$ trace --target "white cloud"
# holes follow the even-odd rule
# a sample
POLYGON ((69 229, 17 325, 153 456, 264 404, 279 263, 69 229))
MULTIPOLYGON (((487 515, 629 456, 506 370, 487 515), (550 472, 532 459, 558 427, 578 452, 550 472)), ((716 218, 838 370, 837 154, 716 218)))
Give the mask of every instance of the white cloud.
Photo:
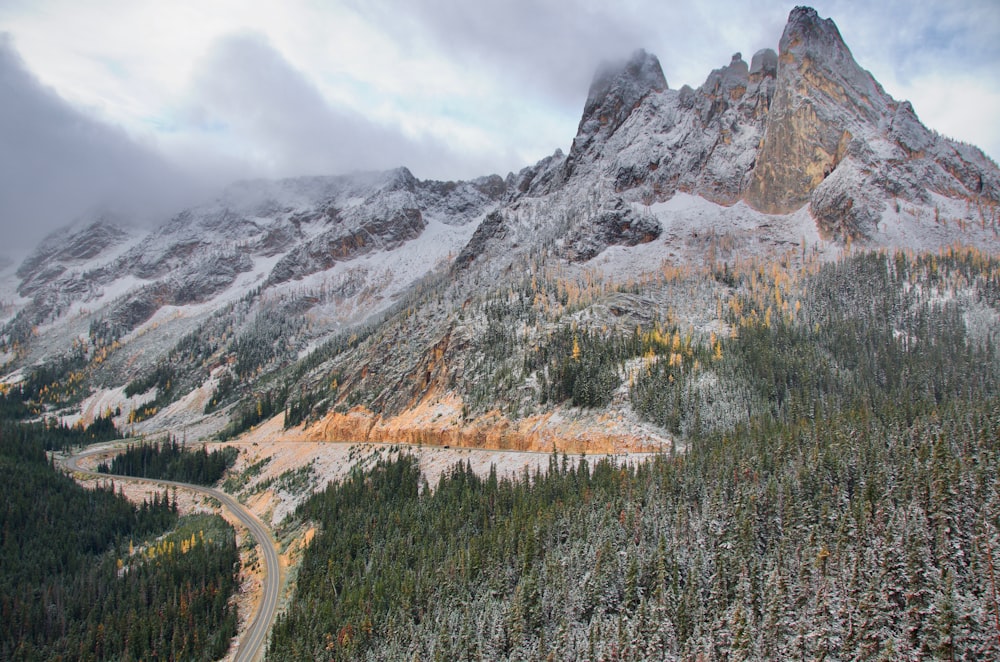
MULTIPOLYGON (((159 126, 166 114, 186 102, 191 84, 217 41, 238 32, 264 34, 272 46, 333 107, 350 109, 382 125, 395 125, 412 140, 446 141, 467 152, 480 152, 470 163, 495 161, 494 171, 517 167, 507 158, 534 160, 571 141, 592 73, 600 60, 621 57, 640 46, 658 55, 670 86, 699 85, 712 69, 727 64, 731 54, 740 50, 746 59, 760 47, 775 47, 792 3, 688 3, 636 0, 608 4, 602 0, 516 0, 475 4, 460 0, 343 0, 332 2, 237 0, 198 1, 110 0, 82 3, 69 0, 39 0, 0 7, 0 19, 16 37, 18 49, 42 80, 54 86, 62 96, 136 132, 167 133, 159 126)), ((1000 56, 1000 6, 990 0, 966 0, 960 3, 892 0, 876 3, 853 0, 819 0, 816 5, 822 15, 834 17, 862 65, 871 69, 893 94, 902 95, 927 73, 977 65, 982 90, 1000 83, 994 64, 1000 56)), ((923 113, 932 125, 936 115, 923 113)))
POLYGON ((409 135, 398 127, 374 121, 354 109, 331 105, 305 75, 290 64, 262 35, 240 34, 223 38, 216 42, 200 66, 194 78, 182 123, 200 131, 231 151, 234 158, 245 160, 252 171, 277 176, 383 169, 406 165, 435 177, 456 176, 474 166, 485 166, 470 156, 451 149, 431 136, 409 135))
POLYGON ((53 229, 70 221, 83 210, 97 206, 129 214, 136 221, 147 221, 187 200, 198 188, 190 178, 167 163, 157 151, 135 140, 124 131, 96 120, 77 110, 39 82, 26 68, 12 47, 10 37, 0 32, 0 136, 0 215, 5 251, 27 249, 53 229))

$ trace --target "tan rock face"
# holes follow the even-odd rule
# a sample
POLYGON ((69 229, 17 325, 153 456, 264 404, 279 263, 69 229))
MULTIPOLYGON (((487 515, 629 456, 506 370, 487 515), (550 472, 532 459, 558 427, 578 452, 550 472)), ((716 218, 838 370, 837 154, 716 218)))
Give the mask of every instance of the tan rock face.
POLYGON ((461 415, 461 401, 452 394, 434 403, 424 403, 396 416, 383 417, 360 407, 345 413, 331 412, 304 431, 304 437, 311 441, 400 444, 522 451, 581 453, 613 453, 629 451, 661 451, 668 447, 669 441, 623 421, 595 413, 583 414, 579 419, 567 420, 555 411, 514 421, 496 411, 486 413, 474 419, 466 420, 461 415))
POLYGON ((792 104, 787 90, 783 90, 776 96, 764 143, 746 195, 747 202, 756 209, 769 213, 788 213, 797 209, 807 202, 812 192, 822 181, 824 174, 832 170, 834 159, 830 145, 831 131, 818 119, 811 103, 792 104))
POLYGON ((833 24, 806 12, 794 13, 781 40, 778 62, 777 88, 771 106, 764 139, 745 198, 752 207, 768 213, 790 213, 808 202, 812 193, 842 160, 852 137, 849 127, 852 120, 864 118, 873 112, 868 96, 878 91, 869 75, 858 67, 833 24), (845 115, 844 108, 853 110, 845 115))

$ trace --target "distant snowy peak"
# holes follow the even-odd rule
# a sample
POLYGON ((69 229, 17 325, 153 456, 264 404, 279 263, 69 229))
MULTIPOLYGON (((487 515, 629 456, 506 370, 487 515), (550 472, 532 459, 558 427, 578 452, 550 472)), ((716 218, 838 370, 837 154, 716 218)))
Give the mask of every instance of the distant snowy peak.
MULTIPOLYGON (((319 267, 417 237, 425 226, 424 215, 430 215, 449 225, 463 225, 481 217, 506 194, 506 182, 496 175, 467 182, 418 181, 405 167, 389 171, 336 176, 244 181, 227 186, 215 200, 180 212, 151 232, 135 233, 105 217, 58 231, 45 240, 16 272, 22 280, 21 291, 25 297, 73 272, 71 266, 88 265, 88 276, 102 284, 127 276, 148 281, 170 278, 175 281, 198 280, 206 263, 225 262, 227 278, 249 268, 254 256, 268 257, 299 252, 328 254, 315 265, 319 267)), ((226 279, 210 278, 206 282, 226 287, 226 279)), ((198 287, 201 297, 213 294, 198 287)))
MULTIPOLYGON (((128 231, 109 217, 101 217, 63 229, 46 239, 18 269, 18 292, 27 302, 6 330, 8 338, 23 343, 36 327, 95 306, 108 306, 91 329, 91 335, 108 344, 143 324, 164 306, 214 305, 248 293, 249 289, 278 287, 381 252, 392 252, 417 239, 434 223, 435 243, 458 250, 473 230, 464 228, 500 205, 509 190, 505 180, 495 175, 464 182, 419 181, 404 167, 387 172, 237 182, 205 204, 183 210, 153 230, 128 231)), ((415 277, 435 265, 434 259, 416 269, 406 268, 415 277)))
POLYGON ((68 272, 75 273, 85 271, 104 256, 112 253, 133 242, 142 232, 128 226, 115 217, 103 213, 96 216, 81 220, 68 227, 58 230, 47 237, 19 266, 16 273, 21 280, 19 291, 22 296, 30 296, 39 289, 55 281, 68 272))

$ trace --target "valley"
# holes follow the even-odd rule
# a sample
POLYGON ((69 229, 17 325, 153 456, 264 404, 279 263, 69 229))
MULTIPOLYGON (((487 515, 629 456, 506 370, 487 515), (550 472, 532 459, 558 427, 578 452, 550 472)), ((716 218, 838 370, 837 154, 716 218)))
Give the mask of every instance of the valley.
MULTIPOLYGON (((252 615, 246 627, 239 632, 236 654, 231 658, 237 662, 257 660, 266 641, 283 589, 283 572, 270 531, 262 525, 258 518, 228 495, 217 490, 181 482, 146 478, 132 479, 121 476, 114 476, 119 480, 137 483, 134 490, 129 490, 129 498, 140 501, 150 489, 167 488, 180 489, 194 497, 181 508, 187 514, 202 509, 213 502, 218 502, 220 506, 209 510, 225 512, 225 517, 246 530, 252 538, 255 555, 259 554, 264 561, 260 572, 262 580, 259 598, 253 600, 252 615)), ((115 453, 120 444, 114 444, 110 449, 107 445, 62 459, 62 466, 82 482, 93 480, 106 480, 108 475, 81 468, 80 461, 108 456, 115 453)))
MULTIPOLYGON (((388 444, 286 440, 283 428, 272 423, 258 428, 238 441, 211 445, 213 451, 219 447, 235 447, 240 454, 221 490, 169 480, 130 477, 96 472, 97 464, 123 450, 127 444, 142 443, 139 439, 104 442, 60 459, 60 464, 84 487, 114 479, 131 501, 142 502, 164 487, 173 488, 181 514, 216 513, 238 528, 237 541, 241 548, 243 578, 239 601, 241 620, 235 647, 225 659, 252 660, 262 659, 269 631, 281 605, 288 605, 293 587, 285 587, 286 577, 296 575, 302 552, 317 530, 294 517, 296 507, 322 486, 321 480, 341 481, 356 471, 374 466, 379 460, 405 455, 415 458, 429 484, 435 484, 457 464, 465 464, 484 479, 493 472, 503 478, 509 479, 546 470, 552 457, 543 452, 413 446, 388 444), (281 531, 281 540, 276 542, 272 531, 281 531), (244 548, 244 540, 253 540, 244 548)), ((646 455, 624 454, 617 456, 618 461, 628 463, 646 460, 646 455)))

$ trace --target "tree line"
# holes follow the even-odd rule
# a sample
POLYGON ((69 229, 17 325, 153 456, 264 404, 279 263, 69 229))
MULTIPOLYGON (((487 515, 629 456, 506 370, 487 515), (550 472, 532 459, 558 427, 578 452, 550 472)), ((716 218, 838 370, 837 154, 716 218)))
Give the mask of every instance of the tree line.
POLYGON ((227 447, 210 451, 203 445, 196 449, 188 449, 186 444, 178 441, 172 436, 162 441, 127 445, 126 450, 116 455, 109 461, 102 462, 98 467, 98 472, 148 478, 164 479, 203 485, 212 485, 220 481, 226 471, 235 461, 239 451, 235 448, 227 447))

